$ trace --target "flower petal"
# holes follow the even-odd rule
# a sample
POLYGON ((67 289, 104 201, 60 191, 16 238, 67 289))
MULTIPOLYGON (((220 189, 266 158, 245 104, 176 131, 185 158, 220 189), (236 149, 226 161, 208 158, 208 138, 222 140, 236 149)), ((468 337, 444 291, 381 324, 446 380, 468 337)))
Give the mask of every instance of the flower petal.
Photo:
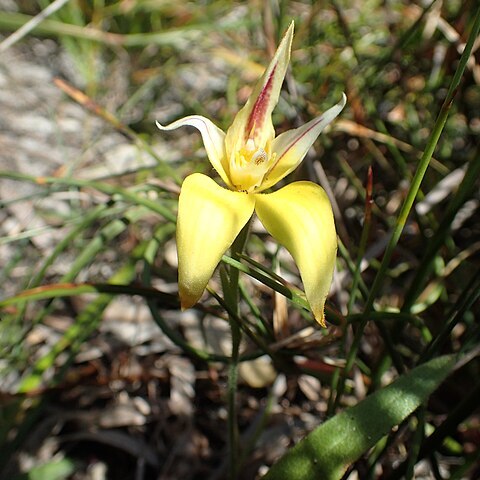
POLYGON ((223 164, 226 160, 225 153, 225 133, 210 120, 200 115, 191 115, 178 120, 166 126, 161 125, 157 120, 156 125, 161 130, 168 131, 176 129, 183 126, 190 126, 194 127, 200 131, 205 148, 209 159, 213 167, 218 173, 227 186, 232 187, 228 175, 228 171, 223 164))
POLYGON ((268 140, 272 140, 275 134, 271 119, 272 112, 278 101, 282 84, 286 73, 290 57, 290 53, 293 36, 294 23, 292 22, 284 36, 270 64, 256 85, 246 104, 237 114, 232 124, 228 130, 225 139, 227 155, 228 159, 234 152, 239 151, 253 132, 253 139, 256 146, 260 148, 265 148, 268 140))
POLYGON ((179 201, 176 238, 177 244, 179 281, 179 292, 182 308, 188 308, 192 306, 198 301, 222 256, 231 245, 242 228, 253 214, 255 200, 255 196, 240 192, 236 192, 225 189, 216 184, 214 180, 202 174, 197 173, 189 176, 184 180, 181 190, 179 201))
POLYGON ((272 143, 272 151, 276 156, 276 162, 270 172, 268 172, 261 186, 262 191, 274 185, 283 178, 294 170, 303 160, 309 149, 326 126, 334 120, 342 110, 346 103, 346 96, 342 93, 342 99, 334 106, 315 119, 296 129, 290 130, 279 135, 272 143))
POLYGON ((271 194, 256 194, 256 213, 268 232, 289 251, 297 264, 304 286, 307 299, 317 322, 325 327, 324 314, 324 306, 332 280, 336 257, 337 241, 332 209, 328 198, 324 190, 319 186, 311 182, 303 181, 292 183, 271 194))

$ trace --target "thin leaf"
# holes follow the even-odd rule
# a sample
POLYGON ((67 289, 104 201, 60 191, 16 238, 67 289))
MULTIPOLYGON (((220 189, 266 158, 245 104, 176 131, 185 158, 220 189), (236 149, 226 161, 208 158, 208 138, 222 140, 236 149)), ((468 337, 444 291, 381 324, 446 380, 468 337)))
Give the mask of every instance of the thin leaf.
POLYGON ((127 295, 138 295, 147 298, 153 298, 158 301, 162 301, 162 305, 177 308, 179 307, 178 300, 175 295, 163 292, 157 289, 135 284, 123 285, 104 283, 58 283, 37 287, 23 291, 17 295, 5 299, 0 301, 0 308, 28 301, 43 300, 53 298, 73 296, 90 293, 106 293, 114 295, 122 294, 127 295))
POLYGON ((138 193, 131 189, 125 189, 102 182, 80 179, 49 177, 39 177, 11 171, 0 171, 0 178, 4 178, 32 183, 42 186, 49 185, 61 185, 72 186, 80 188, 91 188, 112 196, 117 195, 125 201, 136 205, 140 205, 162 216, 167 220, 172 222, 176 222, 176 216, 172 213, 170 209, 163 205, 158 201, 152 200, 138 193))

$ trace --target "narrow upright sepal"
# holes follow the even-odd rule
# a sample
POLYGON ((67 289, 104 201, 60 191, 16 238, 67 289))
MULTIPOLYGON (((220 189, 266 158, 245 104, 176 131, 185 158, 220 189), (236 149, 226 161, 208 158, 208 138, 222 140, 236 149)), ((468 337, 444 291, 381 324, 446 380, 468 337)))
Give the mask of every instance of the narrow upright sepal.
POLYGON ((275 134, 271 118, 273 110, 278 102, 282 85, 285 77, 289 62, 294 28, 295 23, 291 22, 272 60, 262 76, 257 83, 244 107, 238 112, 232 124, 226 134, 226 149, 227 157, 231 160, 233 154, 240 149, 250 137, 257 147, 266 148, 268 143, 273 139, 275 134))

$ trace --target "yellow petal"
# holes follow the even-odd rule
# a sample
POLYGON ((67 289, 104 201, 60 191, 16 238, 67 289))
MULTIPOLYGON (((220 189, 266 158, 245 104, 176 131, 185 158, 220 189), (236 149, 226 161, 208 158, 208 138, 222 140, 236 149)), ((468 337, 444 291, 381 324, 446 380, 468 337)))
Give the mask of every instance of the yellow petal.
POLYGON ((182 186, 179 201, 176 238, 177 242, 179 280, 179 292, 182 308, 188 308, 192 306, 198 301, 222 256, 231 245, 242 228, 253 214, 255 197, 246 193, 230 191, 221 187, 210 178, 204 175, 197 173, 187 177, 182 186))
POLYGON ((332 280, 336 257, 337 241, 332 209, 328 198, 324 190, 319 186, 313 183, 304 181, 290 184, 272 194, 256 194, 256 213, 268 232, 291 253, 299 269, 304 286, 306 296, 315 318, 324 327, 324 306, 332 280))
POLYGON ((225 151, 225 133, 212 122, 208 119, 199 115, 191 115, 178 120, 166 126, 161 125, 157 120, 156 125, 160 130, 168 131, 173 130, 183 126, 191 126, 199 130, 209 159, 213 167, 218 173, 227 186, 232 187, 227 172, 229 171, 225 167, 226 160, 225 151))
POLYGON ((261 191, 271 187, 295 169, 302 161, 310 148, 325 127, 333 121, 343 109, 346 103, 346 96, 342 93, 342 99, 334 106, 315 119, 296 129, 290 130, 279 135, 272 143, 272 151, 275 156, 276 164, 266 176, 261 186, 257 191, 261 191))
POLYGON ((294 26, 293 21, 284 36, 270 64, 263 75, 257 83, 245 106, 239 111, 227 132, 225 141, 227 157, 230 158, 233 153, 239 151, 253 132, 253 139, 256 146, 265 149, 267 142, 274 138, 274 130, 271 119, 271 114, 278 101, 281 88, 289 62, 294 26))

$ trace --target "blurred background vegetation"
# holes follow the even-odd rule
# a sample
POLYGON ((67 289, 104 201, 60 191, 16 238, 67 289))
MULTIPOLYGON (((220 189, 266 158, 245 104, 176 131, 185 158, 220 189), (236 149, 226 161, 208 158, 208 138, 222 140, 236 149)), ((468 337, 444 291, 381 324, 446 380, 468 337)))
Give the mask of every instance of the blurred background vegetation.
MULTIPOLYGON (((241 271, 241 316, 245 331, 238 398, 241 451, 238 479, 260 478, 285 451, 319 424, 425 361, 450 352, 464 355, 429 401, 348 467, 345 478, 479 478, 479 383, 480 117, 480 39, 476 41, 408 220, 373 296, 372 286, 415 177, 475 21, 478 6, 476 0, 417 2, 406 0, 247 1, 77 0, 64 1, 0 0, 0 296, 0 478, 64 479, 219 479, 227 477, 225 390, 230 341, 225 312, 209 293, 195 309, 180 313, 176 293, 175 214, 181 179, 195 170, 213 175, 198 134, 187 128, 167 135, 156 130, 155 119, 164 124, 191 113, 206 115, 226 130, 274 52, 292 18, 296 26, 290 68, 274 118, 277 133, 301 125, 334 104, 346 91, 348 106, 289 179, 309 179, 323 185, 333 202, 340 245, 337 269, 327 309, 328 330, 319 330, 306 308, 297 271, 290 257, 255 222, 245 257, 235 264, 241 271), (37 17, 50 6, 49 18, 37 17)), ((217 276, 210 288, 221 293, 217 276)))

